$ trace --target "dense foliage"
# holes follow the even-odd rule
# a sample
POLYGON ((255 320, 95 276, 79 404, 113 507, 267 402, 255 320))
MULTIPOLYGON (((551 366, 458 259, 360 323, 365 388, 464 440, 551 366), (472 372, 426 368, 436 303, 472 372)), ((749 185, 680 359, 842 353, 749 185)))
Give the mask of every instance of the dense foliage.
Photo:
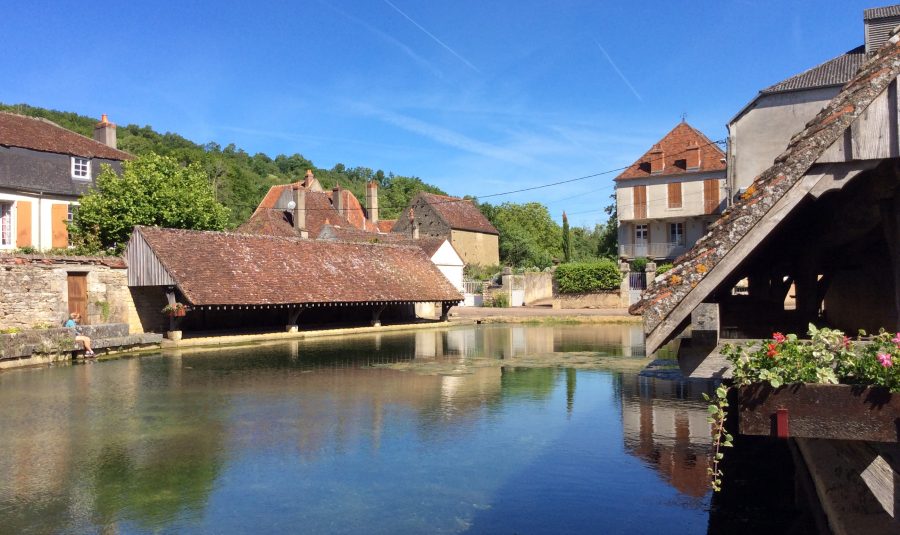
POLYGON ((571 252, 570 229, 568 220, 564 211, 563 215, 562 238, 562 245, 564 260, 567 263, 571 261, 571 252))
POLYGON ((206 175, 198 164, 183 166, 173 158, 151 153, 123 163, 123 171, 119 175, 107 165, 96 179, 95 187, 81 199, 69 231, 74 242, 89 249, 123 250, 135 225, 156 225, 165 227, 204 230, 224 230, 228 220, 228 210, 215 200, 206 175))
POLYGON ((614 290, 619 289, 622 278, 622 274, 614 261, 606 259, 592 262, 576 262, 559 265, 554 272, 554 276, 559 293, 583 293, 601 290, 614 290))
MULTIPOLYGON (((427 184, 417 177, 406 177, 364 167, 347 167, 340 163, 329 169, 317 168, 311 161, 300 154, 271 156, 261 153, 251 155, 232 144, 223 147, 216 143, 197 144, 175 133, 157 133, 151 126, 130 125, 117 127, 118 148, 137 156, 153 153, 170 156, 183 165, 196 164, 203 171, 216 199, 229 209, 228 227, 235 227, 246 220, 272 185, 294 182, 303 178, 307 169, 312 169, 324 188, 330 188, 337 184, 351 191, 363 202, 366 181, 375 180, 380 184, 379 200, 380 218, 393 220, 407 206, 412 197, 420 191, 445 194, 441 189, 427 184)), ((24 104, 8 105, 0 104, 0 111, 9 111, 29 116, 44 117, 66 128, 90 137, 97 119, 72 113, 29 106, 24 104)))
POLYGON ((662 274, 672 269, 675 266, 671 263, 662 263, 658 265, 657 264, 656 274, 657 276, 662 274))

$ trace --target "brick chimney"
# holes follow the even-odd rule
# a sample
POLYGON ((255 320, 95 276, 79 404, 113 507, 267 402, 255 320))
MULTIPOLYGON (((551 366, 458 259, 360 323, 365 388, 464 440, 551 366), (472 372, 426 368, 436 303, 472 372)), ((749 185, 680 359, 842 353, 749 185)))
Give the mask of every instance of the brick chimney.
POLYGON ((665 152, 656 144, 651 150, 649 154, 650 160, 650 170, 651 174, 661 173, 665 168, 665 152))
POLYGON ((102 114, 101 119, 94 127, 93 134, 93 139, 102 143, 112 148, 117 148, 117 144, 116 125, 108 121, 107 114, 102 114))
POLYGON ((411 236, 413 240, 419 240, 419 226, 418 222, 415 218, 414 208, 410 207, 408 215, 410 224, 411 232, 411 236))
POLYGON ((334 208, 339 214, 343 215, 343 204, 342 191, 339 185, 334 185, 332 192, 332 204, 334 208))
POLYGON ((378 187, 377 182, 371 181, 367 183, 365 200, 366 204, 366 213, 368 218, 373 224, 377 224, 379 219, 378 194, 378 187))
POLYGON ((700 152, 700 147, 694 142, 685 150, 686 169, 699 169, 701 165, 700 152))
POLYGON ((296 185, 293 190, 293 199, 295 206, 293 212, 293 222, 294 228, 298 230, 302 238, 308 238, 308 232, 306 228, 306 189, 300 185, 296 185))

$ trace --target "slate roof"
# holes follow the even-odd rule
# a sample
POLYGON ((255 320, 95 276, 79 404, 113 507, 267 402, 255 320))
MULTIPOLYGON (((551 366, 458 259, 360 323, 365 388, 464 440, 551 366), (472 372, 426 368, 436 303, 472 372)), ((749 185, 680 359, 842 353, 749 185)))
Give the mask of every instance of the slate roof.
POLYGON ((498 231, 474 204, 471 200, 462 199, 425 192, 421 192, 417 195, 434 208, 437 213, 451 229, 471 231, 499 235, 498 231))
POLYGON ((455 289, 421 249, 408 246, 313 240, 221 232, 135 227, 135 233, 139 233, 155 256, 174 280, 187 301, 194 306, 280 304, 462 301, 462 295, 455 289))
POLYGON ((34 118, 6 112, 0 112, 0 145, 8 147, 19 147, 38 151, 64 154, 88 158, 97 158, 113 160, 126 160, 133 158, 130 154, 113 148, 95 140, 71 131, 43 118, 34 118))
POLYGON ((820 87, 841 86, 850 80, 863 63, 865 59, 865 46, 862 45, 805 71, 766 88, 760 91, 761 94, 768 94, 816 88, 820 87))
POLYGON ((637 160, 627 169, 615 178, 616 181, 643 178, 654 176, 667 176, 716 171, 724 171, 727 166, 721 161, 725 156, 724 152, 704 135, 686 122, 682 121, 637 160), (699 146, 701 160, 699 169, 687 169, 685 164, 686 150, 691 145, 699 146), (658 147, 664 152, 665 167, 661 173, 651 175, 650 170, 651 153, 658 147))
POLYGON ((678 306, 693 292, 698 292, 701 299, 707 297, 714 289, 702 284, 704 278, 715 272, 718 265, 757 224, 764 219, 767 213, 804 175, 821 156, 887 87, 900 74, 900 38, 895 33, 861 68, 834 99, 827 104, 806 126, 804 130, 793 137, 786 150, 775 161, 774 165, 758 176, 739 201, 727 209, 709 228, 709 232, 698 241, 691 250, 676 260, 674 268, 666 273, 665 277, 654 281, 643 294, 641 300, 630 308, 630 313, 643 315, 645 333, 649 333, 647 352, 653 352, 673 334, 674 326, 684 320, 691 312, 678 306), (665 320, 666 324, 660 332, 654 332, 665 320), (654 343, 648 343, 652 336, 654 343))
POLYGON ((881 18, 896 16, 900 16, 900 5, 894 5, 882 7, 864 9, 864 20, 866 21, 881 18))

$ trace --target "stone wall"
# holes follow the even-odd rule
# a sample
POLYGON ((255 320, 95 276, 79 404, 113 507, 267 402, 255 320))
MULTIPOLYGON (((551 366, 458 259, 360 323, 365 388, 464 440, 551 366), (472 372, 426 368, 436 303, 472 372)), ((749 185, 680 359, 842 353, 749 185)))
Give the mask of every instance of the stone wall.
POLYGON ((618 290, 591 293, 571 294, 561 294, 553 301, 553 309, 608 309, 623 308, 621 296, 618 290))
POLYGON ((494 266, 499 265, 499 243, 497 235, 488 234, 477 232, 458 230, 452 230, 450 233, 450 241, 453 246, 461 256, 466 265, 475 264, 483 266, 494 266))
POLYGON ((542 299, 552 298, 554 293, 553 274, 550 272, 526 272, 524 275, 524 284, 525 294, 524 299, 526 305, 542 299))
POLYGON ((1 255, 0 260, 0 287, 2 291, 0 298, 0 329, 7 328, 27 329, 38 325, 61 326, 69 314, 67 277, 69 273, 86 273, 88 303, 85 324, 115 323, 127 323, 132 333, 141 333, 143 329, 127 284, 127 272, 123 259, 108 257, 46 257, 38 255, 1 255))

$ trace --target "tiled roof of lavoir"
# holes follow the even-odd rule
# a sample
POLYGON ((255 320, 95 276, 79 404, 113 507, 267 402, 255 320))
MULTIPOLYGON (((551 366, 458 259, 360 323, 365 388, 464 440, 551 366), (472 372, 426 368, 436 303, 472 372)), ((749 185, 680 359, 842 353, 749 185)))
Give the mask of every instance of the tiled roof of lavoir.
POLYGON ((64 154, 88 158, 98 158, 112 160, 125 160, 133 158, 130 154, 110 147, 102 143, 64 128, 46 119, 29 117, 7 112, 0 112, 0 146, 25 148, 38 151, 64 154))
POLYGON ((178 230, 152 227, 135 228, 191 305, 231 305, 454 301, 461 301, 462 297, 420 248, 407 246, 314 240, 219 232, 178 230))
POLYGON ((469 200, 423 192, 418 195, 429 204, 452 229, 471 231, 492 234, 500 234, 497 230, 473 203, 469 200))
POLYGON ((709 228, 709 232, 698 241, 690 251, 675 261, 675 267, 648 287, 641 300, 630 308, 631 314, 643 314, 645 331, 648 335, 648 351, 653 352, 672 335, 674 328, 690 315, 689 303, 700 302, 716 289, 710 284, 704 284, 705 279, 721 280, 724 273, 719 270, 719 265, 754 227, 764 220, 769 210, 791 190, 822 155, 888 86, 900 74, 900 39, 895 33, 888 42, 866 61, 850 82, 807 124, 805 129, 794 136, 784 153, 776 159, 774 165, 759 175, 741 199, 723 213, 709 228))
POLYGON ((629 167, 616 177, 616 181, 631 179, 644 178, 652 176, 666 176, 689 173, 723 171, 726 167, 722 160, 725 156, 721 149, 704 135, 686 122, 682 121, 629 167), (650 163, 652 158, 651 153, 658 149, 663 150, 664 169, 656 175, 651 174, 650 163), (687 149, 692 146, 700 146, 700 167, 689 169, 686 164, 687 149))
POLYGON ((768 94, 790 91, 842 85, 848 81, 864 62, 865 58, 865 46, 860 46, 843 54, 764 89, 759 93, 768 94))

